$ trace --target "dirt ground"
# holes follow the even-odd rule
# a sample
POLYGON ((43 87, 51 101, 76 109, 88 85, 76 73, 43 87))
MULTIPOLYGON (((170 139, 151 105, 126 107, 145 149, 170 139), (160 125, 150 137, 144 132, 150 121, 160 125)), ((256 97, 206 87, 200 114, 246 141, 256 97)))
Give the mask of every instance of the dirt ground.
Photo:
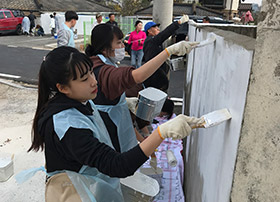
MULTIPOLYGON (((14 176, 20 172, 20 171, 31 168, 39 167, 44 165, 44 155, 41 151, 37 153, 33 152, 26 153, 31 143, 31 126, 36 107, 37 91, 36 89, 22 89, 4 84, 2 84, 0 79, 0 156, 10 155, 14 154, 14 175, 5 182, 0 182, 0 191, 1 201, 10 202, 27 202, 44 201, 44 187, 45 175, 43 172, 39 172, 29 180, 20 185, 16 183, 14 176)), ((4 171, 3 167, 1 171, 4 171)))

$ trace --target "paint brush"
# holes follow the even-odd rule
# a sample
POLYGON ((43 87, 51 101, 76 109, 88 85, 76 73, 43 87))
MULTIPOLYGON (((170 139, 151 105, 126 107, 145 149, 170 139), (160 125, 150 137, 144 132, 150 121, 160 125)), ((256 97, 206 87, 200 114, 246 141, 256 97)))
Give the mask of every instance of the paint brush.
POLYGON ((203 47, 210 44, 214 43, 216 40, 216 38, 214 34, 210 34, 209 38, 208 38, 205 40, 200 42, 195 48, 203 47))
POLYGON ((224 109, 217 110, 209 113, 202 116, 200 117, 204 119, 204 121, 203 123, 198 125, 192 126, 192 129, 197 128, 207 128, 215 126, 221 124, 223 122, 228 120, 232 118, 232 117, 228 109, 224 108, 224 109))

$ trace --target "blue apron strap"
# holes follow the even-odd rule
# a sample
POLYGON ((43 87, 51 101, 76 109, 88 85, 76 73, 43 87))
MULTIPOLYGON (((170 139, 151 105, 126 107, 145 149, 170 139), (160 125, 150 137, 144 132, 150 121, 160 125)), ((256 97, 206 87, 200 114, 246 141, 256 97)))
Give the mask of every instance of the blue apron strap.
POLYGON ((28 180, 35 175, 38 171, 42 171, 46 173, 46 170, 44 166, 42 166, 38 168, 33 168, 25 170, 22 171, 15 176, 16 181, 18 184, 22 184, 24 182, 28 180))

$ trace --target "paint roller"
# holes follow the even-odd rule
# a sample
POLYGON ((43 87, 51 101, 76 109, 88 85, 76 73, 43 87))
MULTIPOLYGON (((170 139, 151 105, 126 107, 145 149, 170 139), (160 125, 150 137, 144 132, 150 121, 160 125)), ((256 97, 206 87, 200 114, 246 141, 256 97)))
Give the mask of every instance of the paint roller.
POLYGON ((200 117, 204 119, 204 122, 198 125, 192 126, 192 129, 199 128, 207 128, 215 126, 220 124, 232 118, 232 117, 228 109, 224 108, 224 109, 217 110, 209 113, 202 116, 200 117))
POLYGON ((177 160, 172 150, 167 150, 166 153, 168 163, 171 167, 175 167, 177 164, 177 160))

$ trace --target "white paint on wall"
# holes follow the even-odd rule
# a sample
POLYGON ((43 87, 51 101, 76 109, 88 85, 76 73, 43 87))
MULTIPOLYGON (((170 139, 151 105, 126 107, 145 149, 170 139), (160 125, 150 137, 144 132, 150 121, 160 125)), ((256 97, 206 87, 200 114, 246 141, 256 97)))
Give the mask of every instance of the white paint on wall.
MULTIPOLYGON (((190 97, 190 115, 198 117, 212 111, 224 108, 228 108, 232 115, 232 119, 218 126, 207 129, 195 129, 187 141, 188 147, 186 151, 187 160, 186 164, 187 174, 187 182, 186 189, 187 193, 186 200, 198 202, 203 201, 212 202, 225 202, 229 201, 236 158, 241 126, 242 122, 250 71, 252 65, 253 51, 247 50, 243 47, 232 42, 227 41, 221 36, 215 34, 216 40, 215 44, 208 45, 202 48, 197 48, 189 54, 186 84, 191 88, 190 97)), ((203 29, 197 29, 193 26, 189 26, 189 37, 190 41, 202 41, 207 39, 211 33, 208 32, 203 29)))

